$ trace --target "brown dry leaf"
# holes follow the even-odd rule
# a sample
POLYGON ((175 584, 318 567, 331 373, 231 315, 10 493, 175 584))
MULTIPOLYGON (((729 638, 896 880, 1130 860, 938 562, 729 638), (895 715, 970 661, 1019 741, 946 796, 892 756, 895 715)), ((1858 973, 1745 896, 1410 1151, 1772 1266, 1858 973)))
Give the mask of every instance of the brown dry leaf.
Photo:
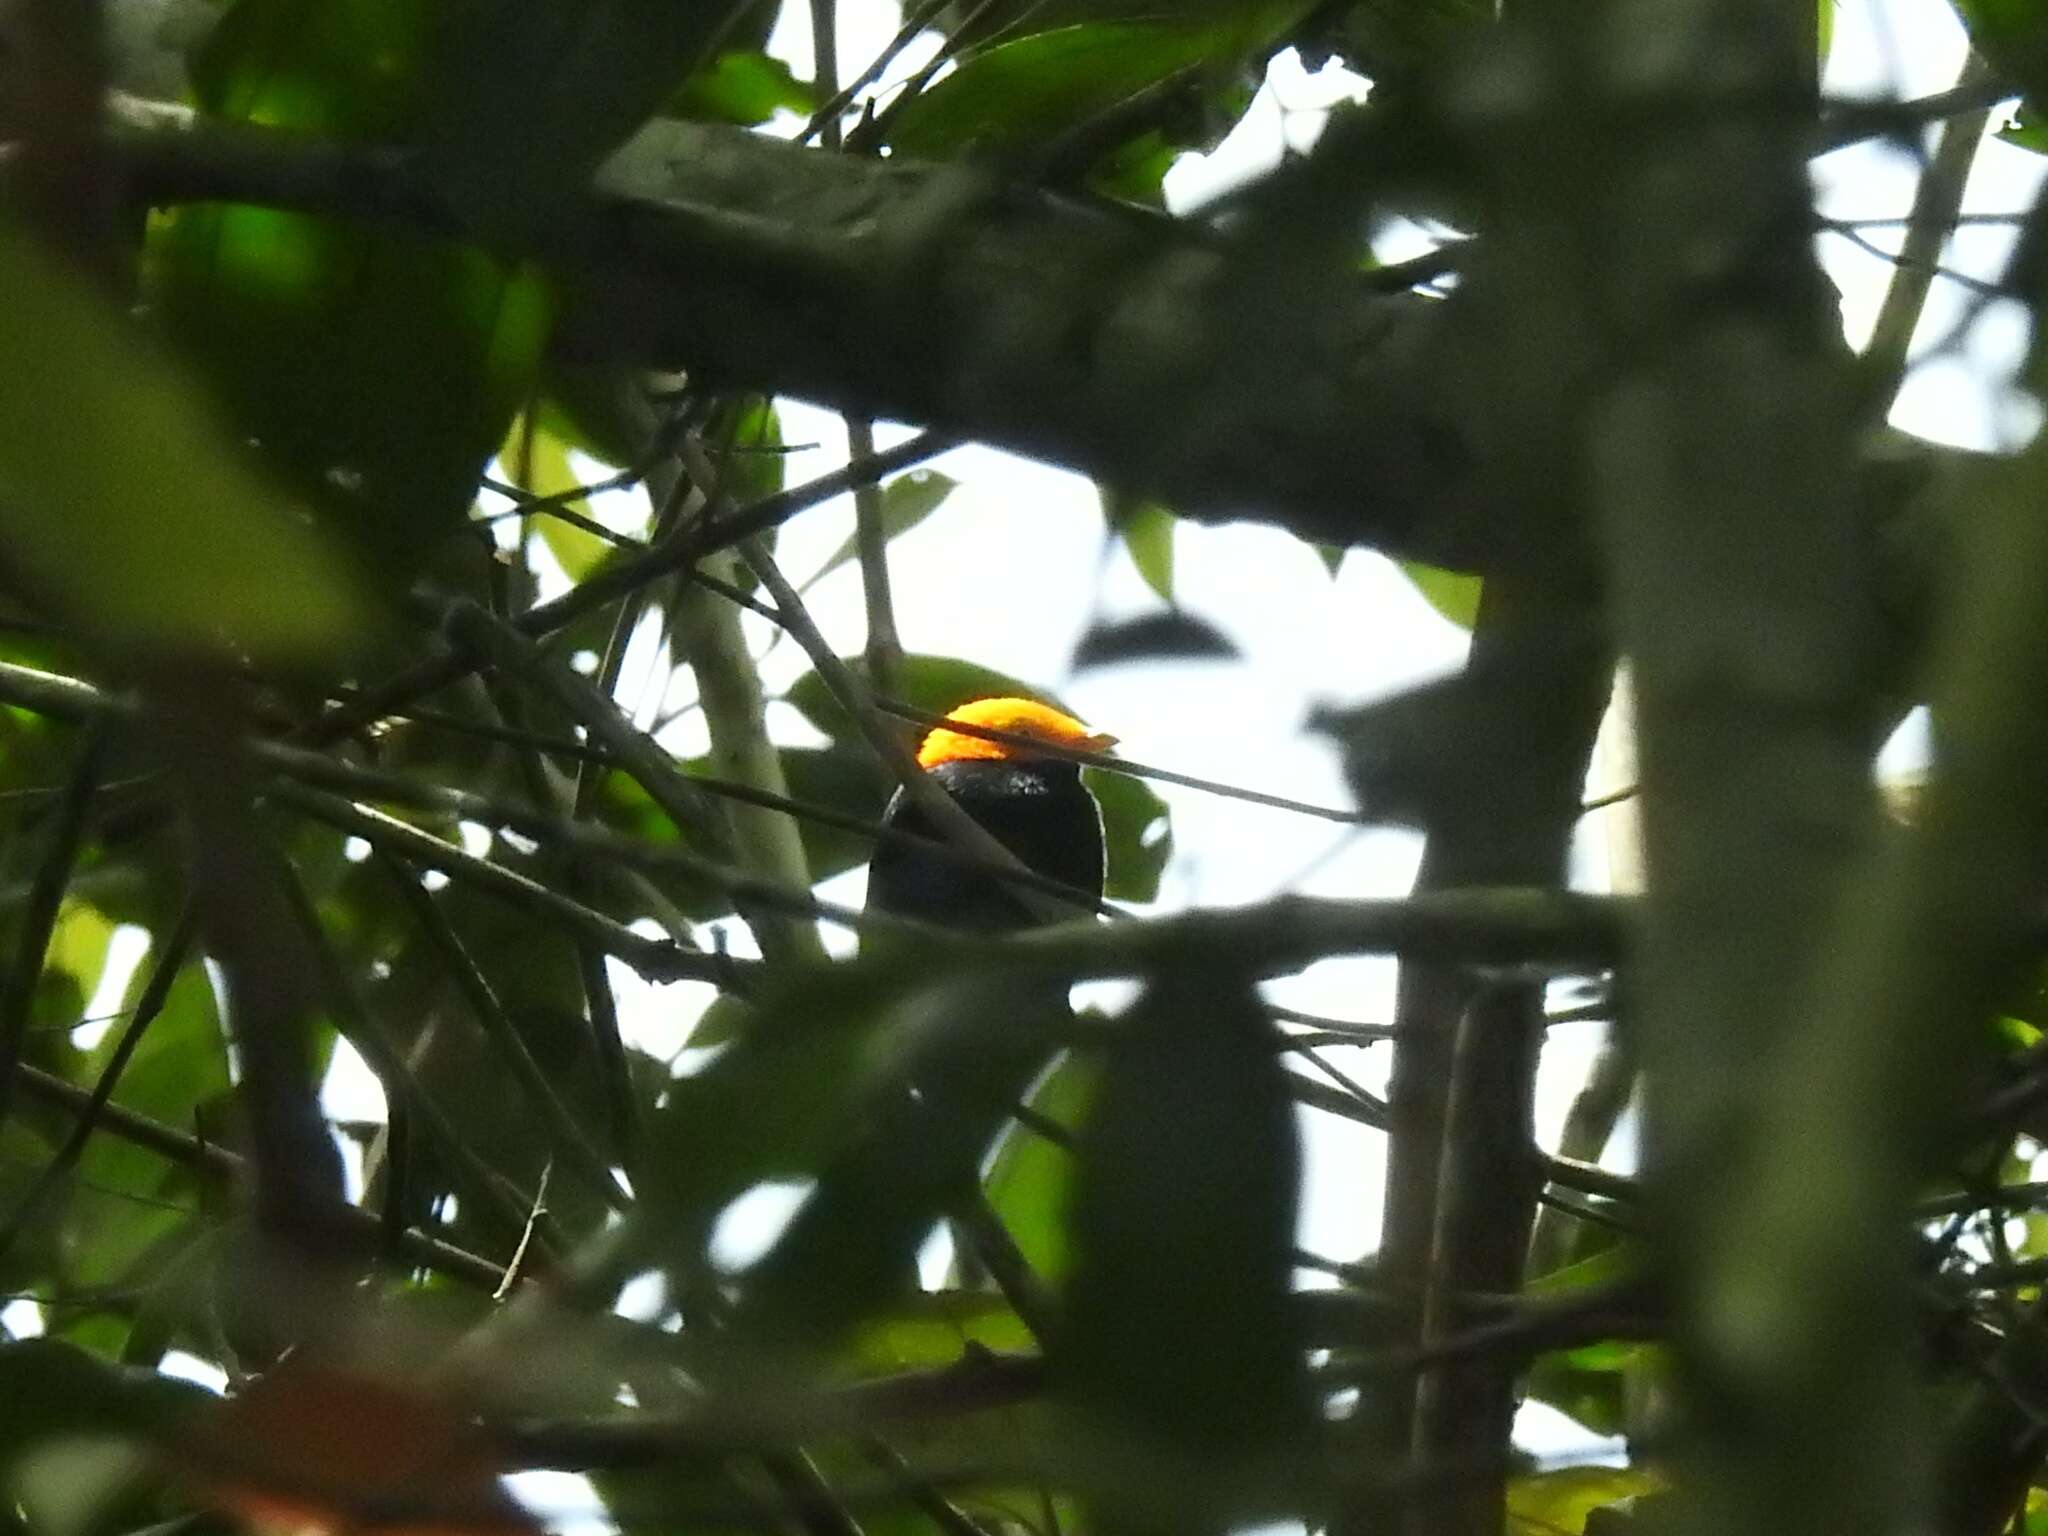
POLYGON ((259 1530, 302 1536, 339 1536, 373 1529, 381 1536, 540 1536, 540 1527, 500 1484, 501 1467, 480 1435, 448 1403, 376 1378, 326 1366, 286 1364, 223 1405, 192 1448, 205 1471, 206 1496, 259 1530))

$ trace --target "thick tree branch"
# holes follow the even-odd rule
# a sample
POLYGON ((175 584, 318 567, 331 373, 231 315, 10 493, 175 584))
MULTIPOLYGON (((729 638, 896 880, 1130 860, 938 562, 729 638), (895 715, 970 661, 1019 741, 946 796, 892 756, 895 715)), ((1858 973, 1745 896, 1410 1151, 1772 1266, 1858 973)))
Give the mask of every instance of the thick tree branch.
MULTIPOLYGON (((596 196, 552 221, 528 254, 584 279, 564 343, 587 353, 663 366, 931 426, 1045 458, 1161 499, 1196 520, 1265 519, 1303 536, 1477 571, 1512 566, 1541 534, 1516 514, 1527 487, 1502 474, 1470 385, 1498 366, 1496 333, 1456 323, 1463 303, 1390 292, 1335 260, 1248 291, 1230 243, 1210 229, 1003 185, 958 167, 818 154, 737 131, 668 122, 647 130, 608 165, 596 196)), ((202 125, 180 109, 127 101, 113 151, 131 198, 157 205, 233 200, 460 235, 462 227, 401 150, 327 143, 251 128, 202 125)), ((1889 442, 1865 461, 1858 488, 1874 523, 1919 522, 1929 477, 1967 454, 1889 442)), ((1901 547, 1902 583, 1913 585, 1924 562, 1901 547)))
MULTIPOLYGON (((1319 539, 1374 544, 1457 567, 1488 563, 1513 520, 1487 530, 1455 408, 1456 379, 1436 355, 1440 305, 1412 295, 1376 293, 1337 259, 1274 295, 1245 291, 1227 244, 1201 228, 1015 188, 960 168, 817 154, 736 131, 662 122, 612 160, 596 197, 552 220, 527 254, 585 278, 565 344, 617 360, 689 368, 703 376, 805 396, 846 409, 954 429, 1156 495, 1192 517, 1266 516, 1319 539)), ((461 234, 458 220, 400 150, 330 144, 258 129, 204 126, 152 107, 147 128, 117 134, 113 151, 133 199, 156 205, 232 200, 461 234)))

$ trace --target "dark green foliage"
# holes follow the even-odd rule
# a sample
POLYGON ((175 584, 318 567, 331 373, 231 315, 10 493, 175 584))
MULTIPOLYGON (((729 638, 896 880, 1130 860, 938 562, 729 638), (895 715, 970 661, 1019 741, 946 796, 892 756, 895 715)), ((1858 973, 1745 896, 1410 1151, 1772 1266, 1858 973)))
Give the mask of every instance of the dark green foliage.
POLYGON ((1292 1342, 1288 1307, 1300 1160, 1294 1110, 1268 1022, 1242 981, 1194 968, 1156 982, 1118 1026, 1082 1129, 1069 1219, 1073 1254, 1054 1359, 1062 1392, 1073 1413, 1072 1454, 1102 1497, 1112 1525, 1137 1520, 1163 1529, 1230 1509, 1241 1519, 1267 1512, 1306 1490, 1282 1487, 1306 1474, 1311 1416, 1304 1363, 1292 1342))
MULTIPOLYGON (((373 563, 415 564, 462 521, 485 459, 501 441, 517 401, 530 389, 551 320, 546 281, 467 246, 410 233, 261 208, 208 205, 162 217, 152 232, 148 269, 150 298, 170 331, 201 365, 241 429, 260 441, 300 494, 325 510, 341 534, 373 563)), ((212 119, 277 125, 362 144, 414 140, 425 130, 434 96, 435 10, 403 0, 236 0, 193 63, 198 106, 212 119)))
MULTIPOLYGON (((1809 13, 1756 0, 1007 0, 912 8, 951 66, 791 143, 771 142, 874 61, 800 77, 766 47, 856 0, 34 0, 0 9, 0 944, 0 1286, 17 1337, 0 1341, 0 1536, 210 1536, 253 1510, 295 1529, 524 1534, 499 1478, 545 1468, 589 1475, 549 1521, 607 1517, 629 1536, 1218 1536, 1272 1523, 1334 1536, 1524 1536, 1649 1530, 1973 1536, 2042 1523, 2042 1015, 2044 449, 1965 456, 1872 426, 1812 259, 1811 153, 1865 126, 1897 136, 2009 90, 2032 145, 2048 73, 2040 6, 1957 0, 1991 84, 1895 113, 1815 99, 1809 13), (894 654, 880 546, 975 501, 913 455, 978 440, 1099 478, 1106 559, 1128 557, 1160 611, 1088 629, 1075 668, 1239 659, 1175 568, 1181 519, 1263 519, 1338 563, 1388 556, 1474 645, 1455 677, 1318 716, 1365 816, 1427 833, 1418 900, 1331 897, 1033 926, 942 881, 913 902, 872 836, 898 787, 846 696, 916 743, 930 714, 988 694, 1057 699, 968 655, 894 654), (1374 90, 1261 184, 1170 219, 1162 179, 1180 153, 1222 141, 1285 46, 1364 70, 1374 90), (1333 1116, 1390 1149, 1381 1252, 1302 1252, 1303 1129, 1333 1116), (1567 978, 1612 963, 1582 994, 1616 1016, 1615 1080, 1554 1156, 1530 1147, 1531 1097, 1567 978), (1587 748, 1619 654, 1638 682, 1642 821, 1581 818, 1587 748), (932 433, 811 488, 789 481, 791 400, 932 433), (1361 986, 1335 1021, 1288 1015, 1257 989, 1297 968, 1392 948, 1409 955, 1391 1020, 1361 986), (866 654, 838 674, 763 555, 816 550, 804 591, 863 592, 866 654), (1883 725, 1934 702, 1934 781, 1880 826, 1867 767, 1883 725), (1524 1400, 1628 1441, 1630 1467, 1534 1467, 1508 1429, 1524 1400), (1645 829, 1648 893, 1624 906, 1556 891, 1578 826, 1576 875, 1622 825, 1645 829), (1416 293, 1367 251, 1398 220, 1449 211, 1465 236, 1416 293), (867 864, 870 913, 825 907, 809 887, 867 864), (1590 1167, 1634 1105, 1645 1171, 1590 1167), (117 924, 148 935, 140 972, 107 982, 117 924), (89 43, 103 18, 124 94, 103 102, 89 43), (1481 964, 1525 923, 1543 964, 1481 964), (1361 1049, 1394 1036, 1385 1099, 1361 1049), (229 1405, 175 1375, 224 1374, 229 1405)), ((1060 807, 1102 827, 1041 867, 1124 904, 1157 901, 1175 830, 1143 776, 1056 767, 1060 807)), ((1361 1218, 1381 1194, 1357 1158, 1311 1194, 1361 1218)), ((2000 296, 2038 308, 2040 208, 2000 296)), ((1012 764, 939 774, 965 803, 1012 764)), ((1008 571, 948 572, 963 601, 1008 571)))
POLYGON ((817 1166, 817 1185, 767 1254, 739 1276, 734 1325, 742 1342, 780 1351, 819 1349, 915 1288, 914 1258, 942 1215, 973 1195, 982 1159, 1016 1102, 1048 1058, 1064 1001, 1024 994, 997 981, 969 978, 922 989, 904 998, 890 1021, 891 1059, 869 1085, 833 1153, 817 1166))

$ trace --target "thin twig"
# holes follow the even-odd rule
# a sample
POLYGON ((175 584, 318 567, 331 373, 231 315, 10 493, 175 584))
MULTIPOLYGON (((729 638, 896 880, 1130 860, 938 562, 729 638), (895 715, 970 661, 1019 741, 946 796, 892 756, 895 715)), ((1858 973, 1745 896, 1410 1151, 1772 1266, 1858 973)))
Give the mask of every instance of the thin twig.
POLYGON ((24 1228, 37 1216, 45 1200, 64 1182, 82 1155, 147 1028, 161 1012, 180 971, 187 961, 196 929, 195 919, 189 907, 175 922, 139 995, 133 1012, 100 1071, 83 1112, 79 1114, 65 1140, 23 1196, 0 1235, 0 1256, 9 1251, 24 1228))
MULTIPOLYGON (((929 431, 874 455, 762 499, 706 529, 684 528, 640 554, 592 573, 570 591, 521 615, 516 627, 529 638, 553 633, 618 599, 699 562, 706 555, 772 529, 801 512, 868 482, 910 467, 952 445, 950 436, 929 431)), ((297 735, 298 742, 309 745, 338 740, 387 715, 395 713, 474 670, 471 658, 454 650, 415 665, 328 714, 297 735)))
POLYGON ((455 601, 445 607, 443 621, 446 632, 478 662, 489 661, 511 676, 530 683, 577 720, 593 740, 610 752, 679 830, 706 848, 719 849, 727 842, 723 826, 701 792, 666 750, 637 728, 613 700, 589 680, 545 652, 511 624, 471 601, 455 601))
POLYGON ((825 132, 828 123, 835 126, 859 92, 874 84, 906 47, 920 35, 951 0, 921 0, 908 9, 896 34, 855 79, 829 94, 828 98, 813 114, 797 137, 799 142, 807 141, 825 132))
MULTIPOLYGON (((92 1092, 33 1065, 22 1064, 17 1081, 23 1097, 77 1118, 91 1114, 97 1128, 224 1186, 234 1184, 247 1176, 246 1159, 224 1147, 205 1141, 112 1102, 95 1107, 92 1092)), ((413 1227, 403 1234, 402 1252, 413 1263, 491 1290, 497 1287, 505 1273, 498 1265, 413 1227)), ((381 1224, 375 1214, 347 1205, 336 1214, 371 1242, 378 1237, 381 1224)))
POLYGON ((745 990, 744 970, 728 957, 689 951, 666 939, 649 938, 506 867, 476 857, 394 817, 339 797, 289 783, 276 783, 269 792, 269 797, 390 852, 470 883, 538 917, 588 937, 653 981, 704 980, 732 990, 745 990))
MULTIPOLYGON (((1887 414, 1906 375, 1910 347, 1937 272, 1941 252, 1955 225, 1971 168, 1975 162, 1991 111, 1988 105, 1945 122, 1939 144, 1919 179, 1900 252, 1859 368, 1866 412, 1875 422, 1887 414)), ((1991 83, 1993 71, 1974 51, 1966 57, 1956 88, 1965 89, 1991 83)), ((1857 231, 1843 230, 1845 237, 1862 241, 1857 231)))
MULTIPOLYGON (((897 629, 888 566, 888 531, 883 522, 884 500, 880 488, 872 483, 854 491, 856 537, 866 619, 865 662, 871 686, 882 695, 892 694, 903 650, 897 629)), ((871 456, 874 451, 873 423, 868 417, 850 416, 846 418, 850 453, 856 458, 871 456)))
POLYGON ((989 1201, 986 1191, 977 1181, 976 1186, 947 1210, 957 1234, 965 1241, 974 1259, 981 1264, 1003 1297, 1041 1347, 1045 1346, 1055 1327, 1056 1308, 1050 1294, 989 1201))
POLYGON ((1358 811, 1323 806, 1261 791, 1229 785, 1161 767, 1138 763, 1113 753, 1085 751, 999 728, 954 720, 945 715, 892 699, 876 699, 873 707, 884 713, 929 727, 939 727, 981 739, 1028 748, 1041 755, 1055 757, 1123 776, 1158 780, 1249 803, 1346 824, 1371 826, 1373 819, 1358 811))
POLYGON ((615 1210, 629 1209, 632 1202, 558 1095, 482 971, 431 894, 419 884, 412 869, 401 860, 389 860, 393 884, 436 949, 487 1038, 499 1052, 553 1136, 561 1152, 596 1193, 615 1210))
POLYGON ((97 789, 108 743, 106 726, 95 724, 81 745, 49 832, 49 840, 32 885, 0 1005, 0 1121, 4 1121, 9 1108, 14 1080, 19 1069, 40 980, 67 888, 81 852, 90 805, 97 789))

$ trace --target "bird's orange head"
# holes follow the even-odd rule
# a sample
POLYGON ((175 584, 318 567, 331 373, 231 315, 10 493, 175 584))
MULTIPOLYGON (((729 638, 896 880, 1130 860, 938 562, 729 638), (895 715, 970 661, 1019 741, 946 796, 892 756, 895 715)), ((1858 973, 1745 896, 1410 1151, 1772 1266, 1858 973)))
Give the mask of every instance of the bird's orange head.
MULTIPOLYGON (((1073 750, 1099 751, 1116 744, 1115 736, 1093 732, 1069 715, 1037 701, 1015 697, 996 697, 970 701, 949 712, 948 721, 1005 732, 1073 750)), ((919 766, 928 770, 946 762, 968 759, 1006 760, 1030 756, 1029 746, 977 736, 941 727, 931 730, 916 753, 919 766)))

